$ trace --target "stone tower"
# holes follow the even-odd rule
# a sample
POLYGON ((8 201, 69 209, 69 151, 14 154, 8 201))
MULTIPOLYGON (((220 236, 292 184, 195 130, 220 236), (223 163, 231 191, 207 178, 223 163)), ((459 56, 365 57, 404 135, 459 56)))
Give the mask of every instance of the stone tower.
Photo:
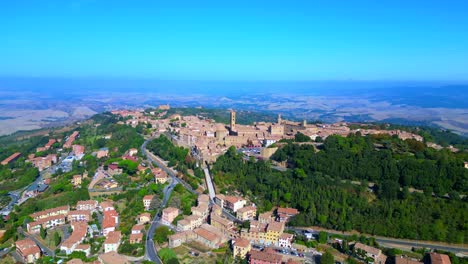
POLYGON ((277 124, 281 124, 282 122, 281 114, 278 114, 277 124))
POLYGON ((236 131, 236 112, 233 110, 231 110, 230 115, 230 130, 232 131, 236 131))

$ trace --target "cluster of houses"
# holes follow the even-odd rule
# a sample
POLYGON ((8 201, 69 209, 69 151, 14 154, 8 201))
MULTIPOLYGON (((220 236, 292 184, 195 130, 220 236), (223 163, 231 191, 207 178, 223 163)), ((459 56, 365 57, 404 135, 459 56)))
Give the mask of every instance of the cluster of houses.
MULTIPOLYGON (((90 254, 90 245, 82 243, 88 235, 91 236, 96 235, 96 230, 99 236, 99 230, 95 227, 88 226, 88 222, 92 219, 92 214, 97 211, 101 211, 103 215, 102 228, 102 233, 106 238, 104 245, 104 252, 116 251, 121 241, 121 232, 115 230, 119 222, 119 216, 111 201, 104 201, 99 204, 96 200, 78 201, 74 211, 67 205, 49 209, 31 214, 32 222, 27 223, 27 232, 33 235, 38 233, 43 229, 52 229, 69 223, 72 229, 71 235, 60 244, 60 250, 68 254, 77 251, 84 252, 88 257, 90 254)), ((38 253, 40 257, 40 250, 37 252, 36 247, 30 246, 35 250, 21 250, 21 255, 29 262, 37 258, 38 253)), ((25 245, 31 244, 28 239, 25 245)))

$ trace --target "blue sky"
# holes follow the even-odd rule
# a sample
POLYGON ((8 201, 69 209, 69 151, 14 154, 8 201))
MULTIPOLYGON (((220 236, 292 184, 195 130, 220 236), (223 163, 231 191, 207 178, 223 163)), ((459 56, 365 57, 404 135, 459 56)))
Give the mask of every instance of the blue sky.
POLYGON ((154 1, 63 1, 30 1, 3 1, 0 10, 0 76, 83 78, 119 78, 185 80, 453 80, 468 80, 468 1, 399 1, 311 1, 154 1))

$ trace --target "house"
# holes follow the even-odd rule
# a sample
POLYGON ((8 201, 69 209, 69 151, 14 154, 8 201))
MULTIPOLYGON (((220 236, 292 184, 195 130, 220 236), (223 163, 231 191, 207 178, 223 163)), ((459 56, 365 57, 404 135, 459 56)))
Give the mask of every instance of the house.
POLYGON ((367 257, 373 259, 375 264, 385 264, 386 260, 387 257, 384 255, 380 249, 366 245, 363 244, 358 242, 359 243, 355 243, 354 248, 354 249, 357 253, 362 252, 361 254, 364 254, 366 258, 367 257))
POLYGON ((235 212, 241 208, 245 206, 246 202, 243 198, 234 196, 225 196, 221 194, 219 194, 214 197, 215 202, 223 208, 229 209, 230 211, 235 212))
POLYGON ((445 254, 441 254, 433 252, 428 254, 430 255, 429 256, 430 264, 451 264, 451 262, 449 256, 445 254))
POLYGON ((88 210, 92 212, 96 210, 98 206, 98 202, 95 200, 87 200, 83 201, 78 201, 76 206, 76 210, 88 210))
POLYGON ((54 216, 61 216, 65 217, 68 215, 70 208, 68 205, 66 206, 62 206, 54 208, 47 209, 42 211, 36 212, 29 215, 34 221, 39 221, 39 220, 48 218, 54 216))
POLYGON ((233 256, 234 258, 238 257, 242 259, 244 259, 247 255, 250 250, 251 250, 251 246, 250 241, 242 238, 238 238, 234 240, 232 240, 233 252, 233 256))
POLYGON ((280 222, 262 223, 254 220, 250 222, 250 229, 241 229, 241 237, 247 239, 253 243, 257 244, 274 245, 278 245, 279 239, 284 230, 284 223, 280 222))
POLYGON ((284 233, 280 235, 278 242, 278 246, 286 248, 291 248, 292 246, 292 241, 295 235, 287 233, 284 233))
POLYGON ((118 165, 116 164, 110 164, 108 165, 108 169, 107 171, 110 176, 112 176, 116 175, 121 174, 123 173, 123 169, 118 167, 118 165))
POLYGON ((76 246, 74 250, 76 252, 81 252, 85 253, 85 254, 88 258, 91 253, 91 246, 88 244, 80 244, 76 246))
POLYGON ((221 231, 223 234, 228 235, 230 234, 234 227, 234 223, 231 221, 227 219, 215 214, 216 213, 211 213, 210 218, 210 224, 214 227, 221 231))
POLYGON ((102 148, 98 150, 96 154, 96 157, 99 159, 106 157, 108 157, 109 153, 109 149, 107 148, 102 148))
POLYGON ((87 232, 88 228, 88 224, 85 222, 77 222, 71 224, 72 229, 73 229, 72 233, 69 238, 64 241, 60 246, 60 250, 65 251, 67 255, 72 253, 81 242, 85 239, 87 232))
POLYGON ((273 249, 269 248, 268 248, 263 251, 250 250, 249 255, 249 263, 252 264, 281 264, 282 262, 282 256, 279 256, 281 255, 275 253, 273 249))
POLYGON ((241 220, 242 221, 253 220, 256 216, 257 209, 253 206, 245 206, 247 207, 240 208, 237 212, 237 218, 241 220))
POLYGON ((124 256, 119 254, 115 251, 110 251, 112 252, 109 252, 102 254, 99 255, 98 258, 99 263, 104 264, 130 264, 131 262, 127 260, 128 259, 124 256))
POLYGON ((41 256, 41 251, 40 249, 32 239, 28 238, 25 239, 16 241, 15 245, 16 247, 16 251, 21 258, 27 263, 35 263, 41 256))
POLYGON ((138 154, 138 150, 135 148, 131 148, 130 150, 129 148, 128 155, 130 156, 134 156, 138 154))
POLYGON ((49 168, 53 164, 57 162, 57 156, 54 154, 50 154, 44 157, 33 157, 27 160, 27 161, 32 163, 34 167, 38 168, 39 171, 43 171, 44 169, 49 168))
POLYGON ((85 147, 81 145, 73 145, 72 148, 72 150, 75 156, 83 156, 85 152, 85 147))
POLYGON ((196 235, 192 230, 189 230, 181 232, 168 236, 169 241, 169 248, 174 248, 179 246, 183 244, 184 243, 191 241, 196 237, 196 235))
POLYGON ((117 252, 119 246, 121 241, 121 232, 119 231, 112 231, 110 232, 109 232, 104 243, 104 252, 107 253, 113 251, 117 252))
POLYGON ((76 137, 80 136, 78 131, 74 131, 68 138, 65 143, 64 142, 63 148, 71 148, 74 141, 75 141, 76 137))
POLYGON ((143 198, 143 203, 145 210, 149 210, 151 203, 152 199, 153 201, 154 195, 145 195, 143 198))
POLYGON ((206 219, 208 215, 209 211, 209 207, 208 204, 202 203, 204 204, 199 204, 199 205, 195 207, 191 207, 192 216, 193 215, 198 216, 204 219, 206 219))
POLYGON ((272 215, 271 212, 267 212, 259 214, 258 219, 259 222, 262 223, 269 223, 273 221, 272 215))
POLYGON ((45 147, 38 147, 36 150, 36 152, 39 152, 49 150, 52 146, 53 144, 57 142, 56 139, 49 139, 47 143, 43 146, 45 147))
POLYGON ((196 234, 195 238, 195 242, 196 241, 207 247, 215 249, 219 247, 222 243, 226 241, 226 240, 222 234, 215 228, 207 224, 203 224, 200 228, 197 228, 192 231, 196 234))
POLYGON ((149 213, 143 213, 139 215, 138 219, 138 223, 141 224, 145 224, 151 222, 151 214, 149 213))
POLYGON ((161 219, 162 223, 166 225, 170 225, 179 214, 179 209, 173 207, 169 207, 162 210, 162 217, 161 219))
POLYGON ((293 208, 283 208, 279 207, 277 210, 277 220, 281 222, 286 222, 292 217, 300 213, 299 212, 297 209, 293 208))
POLYGON ((57 215, 48 217, 44 218, 41 218, 36 221, 28 223, 27 224, 27 231, 31 234, 39 233, 42 225, 43 229, 52 228, 58 226, 63 225, 66 223, 66 219, 65 215, 57 215))
POLYGON ((118 213, 114 210, 107 210, 109 211, 104 211, 104 216, 102 224, 103 234, 103 235, 107 235, 109 232, 113 232, 119 222, 119 217, 118 213))
POLYGON ((82 176, 80 175, 74 175, 72 181, 71 181, 75 188, 76 187, 81 186, 82 182, 82 176))
POLYGON ((394 259, 394 264, 423 264, 423 263, 416 260, 415 260, 401 256, 395 256, 394 259))
POLYGON ((70 211, 67 218, 69 222, 89 222, 91 219, 91 211, 89 210, 77 210, 73 211, 70 211))
POLYGON ((100 204, 100 206, 103 212, 112 210, 116 210, 115 209, 113 205, 112 201, 102 201, 100 204))
POLYGON ((137 224, 133 226, 131 232, 131 234, 139 234, 144 232, 145 230, 145 226, 141 224, 137 224))
POLYGON ((155 182, 161 184, 163 184, 167 182, 168 178, 167 173, 160 168, 154 168, 151 170, 155 178, 155 182))
POLYGON ((129 239, 129 243, 132 244, 141 243, 143 239, 143 233, 139 233, 135 234, 131 233, 133 234, 130 234, 129 239))
POLYGON ((21 153, 19 152, 17 152, 13 154, 8 157, 1 162, 1 165, 6 165, 14 161, 21 156, 21 153))
POLYGON ((177 230, 179 231, 183 231, 192 230, 196 228, 197 228, 203 224, 203 220, 204 220, 202 217, 194 215, 190 215, 181 220, 177 222, 177 230))
POLYGON ((138 159, 135 157, 127 155, 122 156, 122 159, 125 160, 129 160, 133 162, 138 163, 138 159))

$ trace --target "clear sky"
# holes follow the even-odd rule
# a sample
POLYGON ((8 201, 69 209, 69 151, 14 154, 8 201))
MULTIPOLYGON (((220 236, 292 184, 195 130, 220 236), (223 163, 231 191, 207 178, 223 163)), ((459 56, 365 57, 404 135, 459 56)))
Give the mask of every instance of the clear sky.
POLYGON ((170 0, 166 1, 117 1, 14 0, 1 2, 0 11, 0 76, 12 76, 134 78, 149 78, 179 80, 438 80, 468 80, 468 1, 394 0, 295 1, 291 0, 183 1, 170 0))

